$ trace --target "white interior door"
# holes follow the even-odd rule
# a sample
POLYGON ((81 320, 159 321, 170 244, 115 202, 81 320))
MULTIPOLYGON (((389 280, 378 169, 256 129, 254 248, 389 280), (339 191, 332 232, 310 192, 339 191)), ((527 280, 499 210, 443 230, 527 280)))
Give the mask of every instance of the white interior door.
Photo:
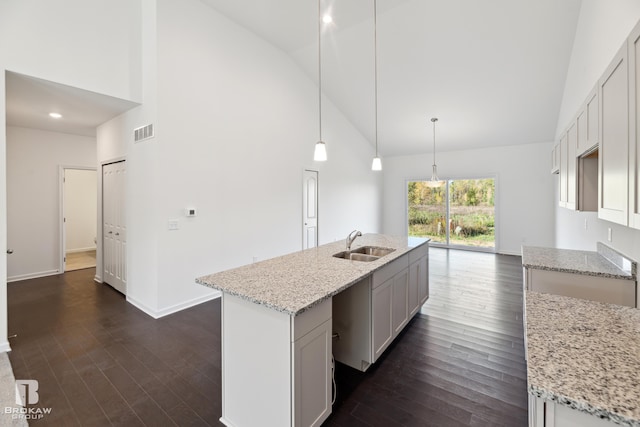
POLYGON ((318 232, 318 171, 305 170, 303 177, 303 249, 311 248, 317 246, 318 232))
POLYGON ((103 281, 126 295, 126 243, 125 206, 125 190, 126 168, 125 161, 103 165, 103 273, 103 281))

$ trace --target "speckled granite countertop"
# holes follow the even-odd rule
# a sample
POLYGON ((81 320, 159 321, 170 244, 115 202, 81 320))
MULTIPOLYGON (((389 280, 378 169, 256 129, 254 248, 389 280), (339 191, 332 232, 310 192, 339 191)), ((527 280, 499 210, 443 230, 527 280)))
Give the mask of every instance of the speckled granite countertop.
POLYGON ((532 395, 564 405, 625 426, 640 427, 640 310, 632 308, 555 295, 526 291, 526 333, 528 384, 528 392, 532 395))
POLYGON ((529 268, 605 277, 620 279, 636 280, 637 263, 622 255, 598 241, 598 252, 526 246, 522 246, 522 263, 524 267, 529 268))
POLYGON ((356 239, 351 249, 355 249, 362 246, 372 246, 396 249, 395 251, 372 262, 353 261, 332 257, 336 253, 346 250, 344 240, 229 270, 197 278, 196 282, 274 309, 292 315, 296 315, 338 293, 373 273, 377 269, 412 250, 406 237, 398 237, 375 234, 366 234, 356 239))

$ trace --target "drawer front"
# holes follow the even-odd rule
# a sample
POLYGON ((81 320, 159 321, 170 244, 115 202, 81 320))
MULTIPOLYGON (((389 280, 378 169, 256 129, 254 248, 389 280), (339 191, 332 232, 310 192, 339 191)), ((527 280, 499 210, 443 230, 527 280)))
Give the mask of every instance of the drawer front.
POLYGON ((400 257, 392 261, 391 262, 375 272, 374 272, 373 276, 372 285, 372 290, 378 287, 401 271, 408 268, 409 263, 408 260, 408 254, 405 254, 400 257))

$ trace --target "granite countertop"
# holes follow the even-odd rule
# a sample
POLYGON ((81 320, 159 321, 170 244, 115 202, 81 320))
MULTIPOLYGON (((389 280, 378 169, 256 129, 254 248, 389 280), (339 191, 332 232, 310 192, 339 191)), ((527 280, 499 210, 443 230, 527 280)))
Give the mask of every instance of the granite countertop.
POLYGON ((528 393, 625 426, 640 427, 640 310, 632 308, 562 296, 525 291, 528 393))
POLYGON ((598 252, 589 251, 523 246, 522 251, 522 263, 524 267, 529 268, 605 277, 620 279, 636 280, 637 263, 598 241, 598 252))
POLYGON ((365 234, 356 239, 352 245, 352 250, 362 246, 372 246, 396 249, 395 251, 372 262, 353 261, 332 257, 337 253, 345 250, 345 240, 336 242, 225 271, 197 278, 196 282, 294 316, 333 296, 371 274, 388 263, 412 250, 407 237, 399 237, 376 234, 365 234))

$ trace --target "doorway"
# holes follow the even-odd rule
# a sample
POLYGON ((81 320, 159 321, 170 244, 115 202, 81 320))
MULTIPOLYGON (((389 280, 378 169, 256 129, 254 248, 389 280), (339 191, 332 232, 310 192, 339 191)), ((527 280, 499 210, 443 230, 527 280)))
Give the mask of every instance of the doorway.
POLYGON ((61 263, 63 272, 96 267, 97 219, 97 172, 95 168, 77 167, 61 167, 61 216, 62 221, 61 228, 61 263))
POLYGON ((474 178, 468 179, 446 180, 440 187, 430 187, 427 181, 407 181, 407 228, 409 238, 420 240, 430 238, 433 245, 447 247, 468 249, 495 252, 495 224, 496 220, 495 209, 495 199, 496 195, 494 178, 474 178))
POLYGON ((304 170, 303 179, 303 249, 316 247, 318 243, 318 171, 310 170, 304 170))

